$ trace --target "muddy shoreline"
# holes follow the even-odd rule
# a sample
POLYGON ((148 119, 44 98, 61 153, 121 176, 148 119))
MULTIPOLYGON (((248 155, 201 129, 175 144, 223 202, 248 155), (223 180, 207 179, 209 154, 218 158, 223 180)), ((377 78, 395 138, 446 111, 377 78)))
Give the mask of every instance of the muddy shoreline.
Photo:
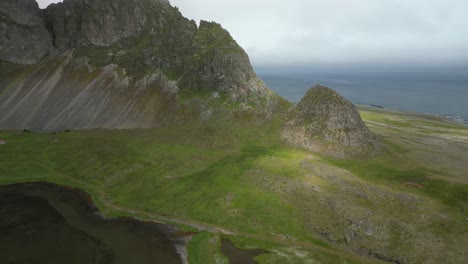
POLYGON ((237 247, 228 239, 222 237, 221 244, 221 251, 229 260, 231 264, 254 264, 259 263, 253 259, 262 254, 268 253, 268 251, 261 249, 242 249, 237 247))

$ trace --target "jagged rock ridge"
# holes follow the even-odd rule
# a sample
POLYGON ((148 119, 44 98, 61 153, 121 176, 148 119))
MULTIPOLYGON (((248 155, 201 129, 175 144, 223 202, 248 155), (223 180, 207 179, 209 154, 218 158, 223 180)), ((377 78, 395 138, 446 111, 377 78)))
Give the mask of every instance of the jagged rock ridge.
POLYGON ((7 1, 0 4, 0 47, 0 68, 4 82, 0 85, 0 104, 3 114, 0 118, 0 128, 24 128, 41 129, 88 128, 93 127, 126 128, 151 127, 162 125, 161 119, 147 116, 165 116, 165 122, 182 119, 177 114, 190 115, 194 118, 209 118, 227 115, 223 108, 236 111, 253 113, 264 119, 269 119, 279 99, 255 74, 246 53, 218 23, 201 21, 198 28, 195 22, 186 18, 165 0, 66 0, 62 3, 54 4, 41 11, 34 0, 7 1), (159 98, 151 102, 141 99, 143 89, 146 98, 159 98), (166 87, 171 87, 170 100, 166 101, 166 87), (152 76, 158 76, 158 82, 147 85, 152 76), (18 66, 10 63, 29 65, 18 70, 18 66), (22 16, 31 18, 22 22, 22 16), (24 53, 25 48, 32 52, 24 53), (32 35, 24 34, 34 31, 32 35))
POLYGON ((379 149, 379 144, 377 138, 367 127, 362 120, 356 108, 353 104, 331 89, 320 85, 317 85, 309 90, 299 103, 290 109, 287 115, 286 120, 281 133, 283 139, 288 143, 294 146, 304 148, 336 158, 361 157, 372 155, 379 149))

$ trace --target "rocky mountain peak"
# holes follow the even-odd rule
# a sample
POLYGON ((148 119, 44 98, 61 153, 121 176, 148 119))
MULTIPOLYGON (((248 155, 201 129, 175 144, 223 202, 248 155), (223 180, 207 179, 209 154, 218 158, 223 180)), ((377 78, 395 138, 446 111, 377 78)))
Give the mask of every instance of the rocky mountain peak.
POLYGON ((143 32, 147 28, 157 26, 160 21, 162 13, 170 7, 169 2, 165 0, 65 0, 64 2, 51 5, 44 10, 45 18, 48 28, 54 38, 54 44, 59 50, 63 51, 83 45, 106 46, 110 45, 124 38, 131 37, 143 32))
POLYGON ((322 153, 329 156, 337 158, 360 157, 370 156, 378 150, 379 146, 378 140, 367 127, 362 120, 356 108, 353 104, 333 90, 325 86, 317 85, 309 90, 299 103, 290 109, 287 115, 285 123, 282 130, 282 136, 285 141, 291 145, 322 153))
POLYGON ((0 60, 21 64, 31 64, 35 63, 39 60, 48 55, 55 52, 50 34, 45 27, 38 4, 33 0, 2 0, 0 3, 0 60))
POLYGON ((234 116, 259 120, 268 120, 277 109, 279 98, 255 74, 247 54, 221 25, 213 22, 201 21, 198 27, 195 21, 185 18, 176 7, 171 6, 167 0, 66 0, 41 10, 33 0, 5 0, 0 3, 0 66, 4 68, 3 72, 15 72, 16 76, 5 74, 4 82, 0 84, 0 109, 5 113, 0 119, 0 128, 26 128, 49 130, 63 128, 89 128, 93 127, 124 128, 151 127, 187 119, 230 118, 234 116), (30 16, 28 24, 19 20, 30 16))
POLYGON ((220 24, 212 22, 201 21, 192 43, 192 53, 190 57, 190 62, 185 70, 180 83, 182 88, 187 88, 201 90, 212 90, 227 94, 229 98, 235 101, 247 103, 257 102, 262 98, 272 97, 272 93, 260 79, 256 75, 250 63, 250 59, 246 53, 220 24))
POLYGON ((2 0, 0 3, 0 12, 3 15, 8 15, 16 22, 23 25, 32 25, 37 24, 40 20, 40 9, 38 5, 35 0, 2 0))

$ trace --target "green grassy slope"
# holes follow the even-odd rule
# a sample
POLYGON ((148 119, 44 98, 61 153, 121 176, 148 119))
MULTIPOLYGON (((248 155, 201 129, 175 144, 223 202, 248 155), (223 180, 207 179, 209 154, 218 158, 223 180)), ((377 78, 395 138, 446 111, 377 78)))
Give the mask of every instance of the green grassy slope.
MULTIPOLYGON (((378 262, 379 260, 407 262, 444 259, 449 256, 454 262, 465 259, 467 193, 466 172, 467 144, 433 136, 430 130, 426 136, 411 130, 405 123, 392 123, 392 127, 370 123, 387 118, 387 114, 363 109, 362 114, 372 130, 386 141, 387 149, 381 156, 365 161, 331 160, 303 150, 289 148, 282 143, 279 136, 279 120, 260 126, 240 122, 196 123, 152 129, 130 130, 86 130, 54 135, 16 131, 2 131, 0 137, 7 142, 0 146, 0 184, 30 181, 46 181, 80 187, 91 193, 105 215, 125 214, 158 219, 166 218, 200 222, 220 227, 235 235, 233 242, 238 246, 264 248, 270 252, 257 257, 261 263, 306 263, 311 259, 324 263, 378 262), (427 162, 436 158, 442 160, 455 159, 453 169, 427 162), (437 144, 443 145, 444 151, 433 151, 437 144)), ((209 258, 215 263, 222 260, 219 250, 219 233, 200 233, 189 243, 189 254, 193 263, 208 263, 200 260, 209 258)), ((466 128, 453 125, 453 129, 462 134, 466 133, 466 128)), ((410 120, 421 121, 419 117, 404 116, 410 120)), ((435 119, 440 126, 446 125, 435 119)))

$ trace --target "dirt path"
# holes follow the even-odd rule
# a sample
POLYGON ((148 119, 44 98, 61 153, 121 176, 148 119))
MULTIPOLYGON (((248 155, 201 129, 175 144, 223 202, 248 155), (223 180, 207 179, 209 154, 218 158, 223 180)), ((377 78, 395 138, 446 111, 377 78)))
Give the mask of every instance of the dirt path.
POLYGON ((285 240, 282 236, 268 236, 257 234, 249 233, 241 231, 228 229, 208 223, 192 220, 173 218, 143 211, 128 208, 117 205, 110 199, 102 189, 95 185, 72 177, 43 163, 31 161, 31 163, 42 167, 61 177, 62 177, 78 184, 79 185, 94 191, 98 194, 99 197, 92 197, 95 199, 97 198, 101 203, 110 208, 115 210, 134 215, 133 218, 143 221, 147 221, 166 224, 179 224, 192 227, 200 231, 205 231, 213 233, 220 234, 245 237, 257 240, 274 242, 287 247, 300 248, 314 251, 318 250, 324 253, 336 256, 342 256, 357 262, 360 263, 384 263, 376 259, 371 260, 367 258, 342 251, 328 248, 305 242, 285 240), (144 216, 144 219, 136 216, 137 215, 144 216))

